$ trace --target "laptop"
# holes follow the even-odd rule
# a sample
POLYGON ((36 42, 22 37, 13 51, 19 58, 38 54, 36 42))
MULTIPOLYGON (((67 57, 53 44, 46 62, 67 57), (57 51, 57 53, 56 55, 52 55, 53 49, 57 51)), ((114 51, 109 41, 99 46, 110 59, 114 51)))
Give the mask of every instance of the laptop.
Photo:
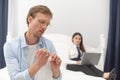
POLYGON ((88 64, 97 65, 100 59, 101 53, 93 53, 88 52, 84 53, 81 59, 81 65, 82 65, 85 64, 83 65, 88 64))

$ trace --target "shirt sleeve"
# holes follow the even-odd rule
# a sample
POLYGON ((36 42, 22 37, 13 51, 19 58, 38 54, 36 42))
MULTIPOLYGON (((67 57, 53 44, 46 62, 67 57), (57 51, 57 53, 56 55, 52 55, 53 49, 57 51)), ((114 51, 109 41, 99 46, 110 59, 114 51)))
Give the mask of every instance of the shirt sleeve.
POLYGON ((55 48, 53 43, 49 40, 48 41, 50 42, 46 42, 48 50, 52 53, 57 53, 56 49, 55 48))
MULTIPOLYGON (((27 69, 23 71, 20 70, 20 67, 17 59, 16 56, 13 51, 10 43, 5 43, 4 48, 4 54, 7 67, 9 75, 10 75, 10 79, 13 80, 31 80, 33 79, 29 76, 28 69, 27 69)), ((13 46, 13 45, 12 44, 12 46, 13 46)), ((15 45, 14 44, 14 46, 15 46, 15 45)))

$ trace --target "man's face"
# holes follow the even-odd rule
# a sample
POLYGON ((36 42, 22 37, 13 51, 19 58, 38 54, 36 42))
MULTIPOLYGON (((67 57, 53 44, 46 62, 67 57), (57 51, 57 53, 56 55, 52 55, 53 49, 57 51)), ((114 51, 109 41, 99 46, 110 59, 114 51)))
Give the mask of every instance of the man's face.
POLYGON ((39 38, 45 31, 50 23, 51 17, 48 15, 40 13, 37 13, 35 17, 36 18, 30 17, 32 16, 28 17, 29 26, 28 27, 28 31, 32 34, 34 34, 32 35, 39 38))

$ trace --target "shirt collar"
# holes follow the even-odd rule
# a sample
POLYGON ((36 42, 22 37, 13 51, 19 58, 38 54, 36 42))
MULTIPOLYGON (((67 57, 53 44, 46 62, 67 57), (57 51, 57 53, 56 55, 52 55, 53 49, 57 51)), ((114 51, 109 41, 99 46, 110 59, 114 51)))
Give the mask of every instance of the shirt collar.
MULTIPOLYGON (((28 46, 26 42, 25 35, 23 35, 19 38, 21 39, 20 44, 21 42, 21 47, 23 48, 28 46)), ((40 37, 38 44, 39 46, 43 46, 43 37, 40 37)))
POLYGON ((21 41, 20 40, 21 46, 22 48, 27 46, 26 40, 24 35, 23 35, 20 37, 21 41))
POLYGON ((73 42, 73 46, 75 47, 79 47, 81 46, 76 46, 73 42))

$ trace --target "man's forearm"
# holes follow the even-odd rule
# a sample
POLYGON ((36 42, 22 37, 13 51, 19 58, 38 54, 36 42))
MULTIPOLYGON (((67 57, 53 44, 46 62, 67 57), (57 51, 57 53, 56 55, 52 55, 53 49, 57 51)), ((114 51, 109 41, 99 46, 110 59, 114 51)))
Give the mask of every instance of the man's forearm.
POLYGON ((40 68, 41 67, 36 64, 34 64, 30 66, 28 70, 29 74, 31 78, 35 75, 40 68))

